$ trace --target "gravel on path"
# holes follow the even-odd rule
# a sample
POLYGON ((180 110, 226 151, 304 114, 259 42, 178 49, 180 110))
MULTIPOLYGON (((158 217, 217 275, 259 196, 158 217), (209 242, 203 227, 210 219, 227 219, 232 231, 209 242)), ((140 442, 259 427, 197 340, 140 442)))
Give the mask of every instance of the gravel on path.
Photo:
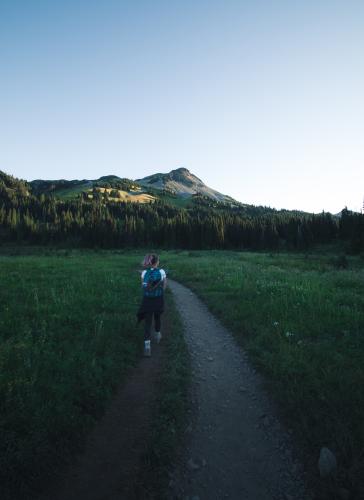
POLYGON ((275 414, 274 407, 264 389, 263 381, 249 362, 245 353, 237 344, 231 335, 192 291, 176 282, 168 280, 184 326, 186 339, 192 359, 192 376, 191 400, 193 407, 191 421, 186 423, 186 447, 181 451, 171 476, 170 487, 170 498, 189 500, 218 500, 222 499, 251 500, 307 500, 311 498, 305 490, 303 468, 294 456, 289 433, 285 431, 275 414))

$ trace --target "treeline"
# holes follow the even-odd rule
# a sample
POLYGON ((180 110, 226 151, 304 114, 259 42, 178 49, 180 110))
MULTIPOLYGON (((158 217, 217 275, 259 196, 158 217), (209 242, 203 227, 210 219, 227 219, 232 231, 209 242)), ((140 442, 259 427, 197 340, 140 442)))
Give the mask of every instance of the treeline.
POLYGON ((318 243, 332 243, 339 240, 346 242, 350 252, 356 253, 364 250, 364 215, 344 209, 340 218, 327 213, 311 215, 299 213, 257 210, 256 215, 250 208, 250 213, 243 207, 228 208, 224 205, 214 209, 197 203, 194 208, 186 209, 177 208, 161 201, 148 204, 106 202, 103 198, 93 200, 79 199, 71 201, 64 201, 45 195, 33 195, 26 191, 26 186, 22 185, 21 191, 5 186, 4 182, 0 182, 0 242, 27 242, 37 244, 48 244, 69 243, 76 246, 111 248, 116 247, 147 246, 171 248, 210 249, 250 249, 254 250, 267 249, 292 249, 305 250, 318 243))

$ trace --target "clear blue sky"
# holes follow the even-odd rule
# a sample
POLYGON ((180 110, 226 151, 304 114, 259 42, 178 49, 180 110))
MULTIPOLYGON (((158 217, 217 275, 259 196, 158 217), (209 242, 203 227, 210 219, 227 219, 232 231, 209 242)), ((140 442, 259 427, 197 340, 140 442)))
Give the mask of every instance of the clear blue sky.
POLYGON ((243 202, 318 212, 322 210, 337 212, 345 206, 360 210, 364 194, 364 2, 360 0, 182 0, 155 1, 89 0, 0 0, 0 169, 24 179, 93 178, 109 174, 136 178, 184 166, 210 186, 243 202))

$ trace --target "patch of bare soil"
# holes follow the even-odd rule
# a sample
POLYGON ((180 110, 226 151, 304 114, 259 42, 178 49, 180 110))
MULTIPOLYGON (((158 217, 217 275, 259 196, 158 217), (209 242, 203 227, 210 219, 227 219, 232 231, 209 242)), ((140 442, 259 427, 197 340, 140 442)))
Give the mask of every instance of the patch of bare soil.
POLYGON ((169 281, 185 330, 185 336, 192 359, 193 378, 191 396, 194 410, 191 415, 190 422, 186 423, 186 446, 180 453, 171 476, 170 487, 170 498, 190 500, 218 500, 223 499, 246 500, 307 500, 311 498, 305 488, 303 467, 295 456, 290 435, 279 422, 274 407, 264 389, 263 381, 248 361, 246 355, 236 343, 232 336, 189 289, 175 282, 169 281))

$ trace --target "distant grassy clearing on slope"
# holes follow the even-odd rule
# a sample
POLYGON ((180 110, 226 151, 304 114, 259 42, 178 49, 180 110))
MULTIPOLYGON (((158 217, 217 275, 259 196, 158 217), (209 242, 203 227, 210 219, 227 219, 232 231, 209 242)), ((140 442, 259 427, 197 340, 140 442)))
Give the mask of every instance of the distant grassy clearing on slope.
MULTIPOLYGON (((157 199, 153 195, 146 193, 141 192, 140 188, 137 190, 130 191, 126 191, 118 189, 97 187, 96 191, 100 193, 108 193, 109 197, 108 200, 111 202, 123 202, 144 203, 148 203, 153 202, 157 199), (111 196, 112 192, 117 192, 117 196, 111 196)), ((92 189, 88 189, 88 198, 93 199, 92 189)))
POLYGON ((316 464, 321 446, 328 446, 337 454, 341 473, 345 475, 343 480, 348 487, 358 486, 363 469, 364 427, 364 262, 358 258, 349 260, 349 270, 336 270, 334 257, 312 255, 247 253, 209 251, 203 252, 178 252, 165 254, 163 260, 175 278, 192 287, 235 334, 248 350, 261 370, 265 373, 293 426, 313 453, 312 463, 316 464))
POLYGON ((57 189, 53 192, 52 193, 55 197, 60 198, 65 200, 69 200, 77 198, 82 192, 88 190, 90 185, 89 182, 85 182, 84 184, 80 184, 76 186, 72 187, 62 188, 57 189))
MULTIPOLYGON (((6 497, 6 490, 13 491, 15 483, 21 486, 25 496, 29 486, 38 476, 46 473, 58 457, 62 457, 80 441, 80 437, 104 408, 114 389, 140 352, 142 339, 141 331, 135 328, 135 314, 140 295, 139 277, 136 271, 142 258, 140 254, 124 254, 116 252, 80 252, 64 251, 56 252, 45 250, 49 255, 8 256, 0 254, 0 398, 1 402, 0 425, 0 481, 2 485, 2 498, 6 497)), ((22 493, 18 491, 16 498, 22 498, 22 493)))

